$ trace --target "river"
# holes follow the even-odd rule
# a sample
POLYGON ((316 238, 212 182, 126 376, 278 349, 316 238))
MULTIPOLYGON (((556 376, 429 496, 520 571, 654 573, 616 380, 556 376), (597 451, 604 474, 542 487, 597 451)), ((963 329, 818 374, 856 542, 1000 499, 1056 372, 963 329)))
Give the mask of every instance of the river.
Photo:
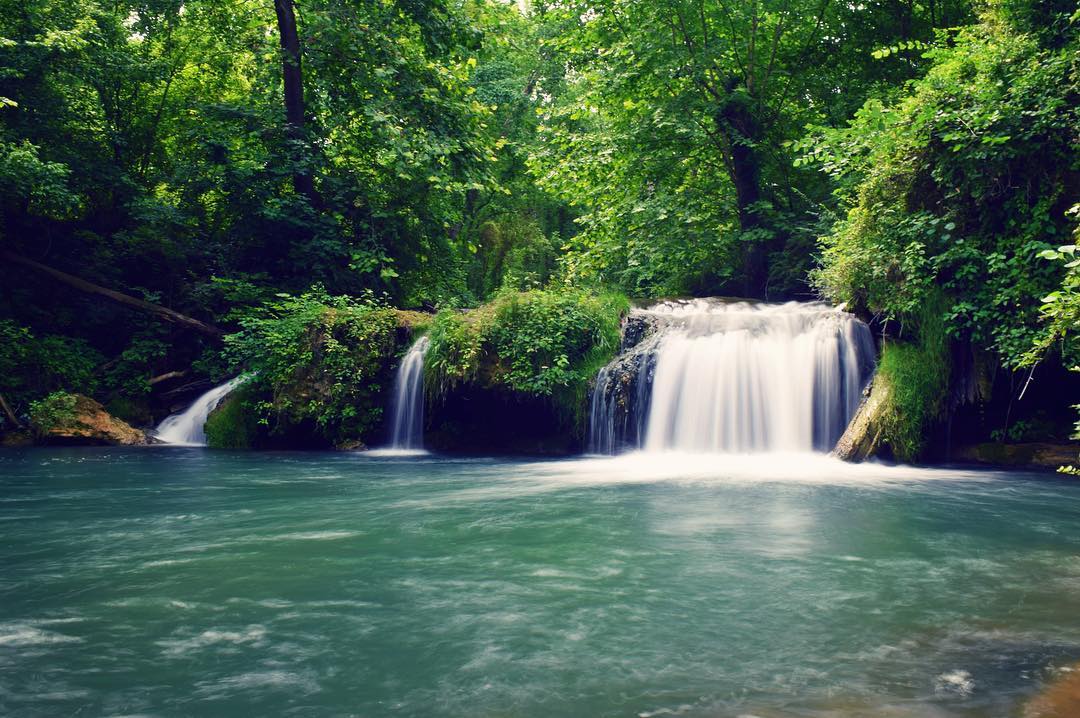
POLYGON ((1080 484, 1057 476, 840 464, 823 456, 693 457, 661 453, 545 462, 324 454, 261 454, 160 447, 140 450, 44 449, 0 452, 0 714, 15 716, 674 716, 845 717, 858 716, 1008 716, 1080 656, 1080 484))

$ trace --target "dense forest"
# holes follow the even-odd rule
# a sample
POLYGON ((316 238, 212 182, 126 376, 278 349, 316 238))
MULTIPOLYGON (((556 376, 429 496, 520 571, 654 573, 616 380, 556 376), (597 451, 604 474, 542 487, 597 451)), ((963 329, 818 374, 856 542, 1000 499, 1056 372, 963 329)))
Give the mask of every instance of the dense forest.
POLYGON ((881 348, 877 388, 891 389, 879 421, 888 453, 904 461, 945 456, 953 442, 1063 441, 1075 430, 1080 358, 1080 258, 1075 252, 1080 209, 1080 14, 1069 0, 740 0, 521 0, 114 0, 3 0, 0 31, 0 432, 45 435, 86 395, 135 426, 149 426, 216 382, 245 371, 253 376, 206 430, 218 446, 353 446, 378 440, 388 377, 416 331, 429 335, 428 386, 445 408, 444 436, 473 435, 475 407, 513 400, 524 422, 577 430, 590 381, 619 345, 619 319, 633 302, 672 296, 735 296, 771 301, 825 299, 870 321, 881 348), (480 405, 468 387, 490 395, 480 405))

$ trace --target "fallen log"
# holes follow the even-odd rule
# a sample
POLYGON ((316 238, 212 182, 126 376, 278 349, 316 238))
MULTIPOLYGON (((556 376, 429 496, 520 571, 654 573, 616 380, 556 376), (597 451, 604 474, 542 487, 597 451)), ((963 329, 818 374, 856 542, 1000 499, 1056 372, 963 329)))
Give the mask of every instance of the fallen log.
POLYGON ((225 334, 222 330, 214 326, 159 305, 106 288, 10 251, 0 250, 0 258, 8 262, 31 268, 48 275, 58 281, 85 293, 102 296, 124 306, 154 315, 163 320, 219 339, 225 334))
POLYGON ((163 381, 176 378, 181 378, 187 375, 187 370, 177 370, 164 373, 153 377, 148 380, 148 384, 152 386, 163 381))

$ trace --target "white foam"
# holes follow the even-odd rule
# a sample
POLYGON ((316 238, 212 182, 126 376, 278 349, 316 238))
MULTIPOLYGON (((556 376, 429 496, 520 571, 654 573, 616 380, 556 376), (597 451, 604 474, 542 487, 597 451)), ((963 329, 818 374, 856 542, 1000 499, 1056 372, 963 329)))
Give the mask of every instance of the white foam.
POLYGON ((378 458, 400 458, 428 456, 431 454, 427 450, 421 449, 393 448, 382 448, 359 452, 359 456, 378 458))
POLYGON ((953 693, 964 696, 970 695, 974 691, 975 683, 970 673, 965 670, 955 670, 938 675, 935 680, 935 688, 938 693, 953 693))
POLYGON ((246 644, 260 644, 266 636, 266 629, 260 625, 253 625, 242 631, 233 631, 209 630, 185 639, 159 641, 158 645, 164 648, 164 654, 171 656, 184 655, 217 644, 241 645, 246 644))
POLYGON ((0 624, 0 646, 21 647, 27 646, 70 643, 79 643, 84 641, 80 638, 42 629, 36 626, 41 622, 14 622, 12 623, 0 624))
POLYGON ((336 540, 358 536, 360 532, 341 530, 329 530, 325 531, 297 532, 285 534, 275 537, 280 540, 296 540, 307 541, 336 540))

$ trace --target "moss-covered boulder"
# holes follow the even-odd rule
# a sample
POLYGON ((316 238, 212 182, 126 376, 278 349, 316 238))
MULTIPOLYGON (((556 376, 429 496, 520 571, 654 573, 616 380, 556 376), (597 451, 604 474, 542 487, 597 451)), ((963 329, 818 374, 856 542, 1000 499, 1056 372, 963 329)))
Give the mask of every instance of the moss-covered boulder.
POLYGON ((227 349, 236 368, 253 374, 252 378, 208 419, 207 433, 209 445, 224 448, 324 448, 380 441, 383 430, 384 415, 397 363, 416 331, 432 318, 428 314, 393 309, 369 300, 313 292, 298 297, 286 296, 241 320, 241 331, 226 338, 227 349))
POLYGON ((212 448, 229 449, 255 449, 267 443, 267 428, 259 422, 254 403, 256 393, 249 387, 242 385, 230 394, 208 415, 204 428, 208 446, 212 448))
POLYGON ((58 392, 32 404, 31 419, 36 436, 41 442, 51 444, 106 445, 143 445, 149 443, 145 433, 108 413, 100 403, 84 395, 58 392))
POLYGON ((572 289, 504 293, 492 302, 469 312, 445 311, 437 315, 428 333, 432 343, 425 360, 427 389, 431 406, 428 434, 432 448, 475 452, 564 453, 581 449, 589 383, 600 368, 611 359, 619 348, 621 319, 630 307, 622 295, 597 295, 572 289))

